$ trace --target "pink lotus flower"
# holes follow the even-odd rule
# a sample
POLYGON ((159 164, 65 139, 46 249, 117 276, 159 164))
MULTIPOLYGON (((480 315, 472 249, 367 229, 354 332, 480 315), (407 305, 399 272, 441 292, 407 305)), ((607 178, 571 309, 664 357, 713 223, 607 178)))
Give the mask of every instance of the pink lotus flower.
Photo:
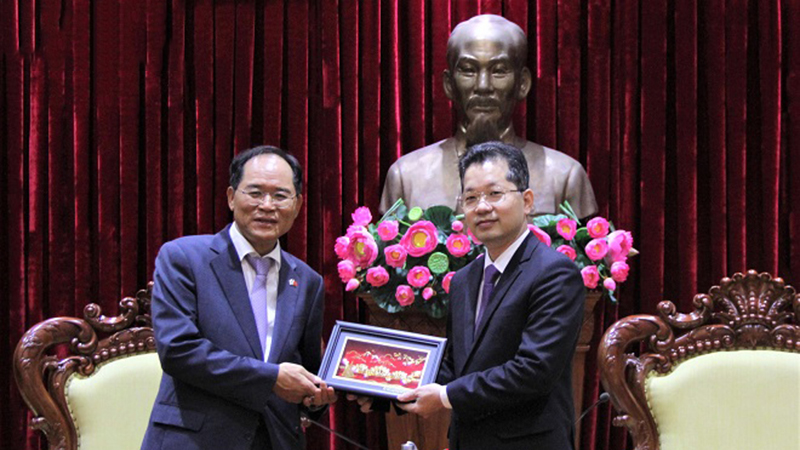
POLYGON ((354 278, 351 278, 347 283, 345 287, 345 290, 349 292, 356 290, 359 287, 360 283, 358 279, 354 278))
POLYGON ((603 285, 606 289, 610 291, 614 291, 616 288, 616 282, 611 278, 606 278, 603 283, 603 285))
POLYGON ((431 277, 431 274, 428 268, 424 266, 414 266, 409 272, 407 276, 407 280, 410 285, 416 287, 420 288, 426 285, 429 281, 431 277))
POLYGON ((379 287, 384 285, 388 282, 390 277, 389 274, 385 268, 381 266, 372 267, 367 270, 366 281, 371 285, 375 287, 379 287))
POLYGON ((588 222, 587 227, 588 234, 593 238, 600 238, 605 237, 608 233, 609 229, 609 225, 608 221, 604 218, 600 217, 595 217, 588 222))
POLYGON ((464 227, 463 223, 459 220, 456 220, 451 223, 451 227, 453 231, 457 232, 461 232, 462 231, 464 227))
POLYGON ((581 270, 581 274, 585 287, 592 289, 596 288, 600 279, 600 276, 596 266, 590 265, 585 267, 581 270))
POLYGON ((617 261, 612 264, 610 269, 611 275, 615 282, 621 283, 626 281, 629 273, 629 266, 626 262, 622 261, 617 261))
POLYGON ((411 287, 407 285, 400 285, 396 288, 395 297, 398 303, 402 306, 408 306, 414 302, 414 293, 411 287))
POLYGON ((395 268, 400 268, 404 266, 406 260, 407 254, 406 249, 400 244, 396 244, 386 247, 384 250, 384 254, 388 265, 395 268))
POLYGON ((347 249, 347 258, 355 263, 357 267, 363 268, 371 265, 378 256, 378 247, 372 235, 363 227, 350 227, 348 233, 349 243, 347 249))
POLYGON ((608 242, 608 261, 611 263, 619 261, 625 261, 633 245, 633 239, 631 233, 628 231, 622 230, 618 230, 609 234, 607 238, 608 242))
POLYGON ((442 286, 446 293, 450 294, 450 289, 451 281, 456 272, 452 271, 450 272, 449 272, 443 277, 442 282, 442 286))
POLYGON ((552 243, 550 236, 544 231, 540 228, 534 225, 530 224, 528 226, 529 229, 538 239, 540 241, 549 247, 552 243))
POLYGON ((574 219, 564 218, 557 222, 556 229, 559 235, 568 241, 573 239, 577 231, 577 223, 574 219))
POLYGON ((354 213, 353 212, 351 216, 355 225, 360 226, 365 226, 369 224, 372 220, 372 216, 369 208, 363 206, 356 209, 354 213))
POLYGON ((335 244, 334 249, 337 256, 341 259, 347 258, 347 248, 349 244, 350 240, 347 236, 342 236, 337 238, 335 244))
POLYGON ((438 244, 438 232, 436 227, 432 222, 423 220, 417 222, 410 226, 406 233, 399 243, 405 248, 409 255, 416 257, 422 256, 434 250, 438 244))
POLYGON ((575 261, 577 254, 574 248, 568 245, 560 245, 556 250, 570 258, 570 260, 575 261))
POLYGON ((471 248, 471 244, 469 238, 465 235, 460 233, 458 234, 453 234, 449 236, 446 242, 446 246, 451 255, 455 257, 461 257, 465 255, 469 252, 471 248))
POLYGON ((377 232, 382 241, 389 241, 395 238, 399 231, 399 226, 397 221, 384 221, 379 224, 377 228, 377 232))
POLYGON ((473 244, 478 245, 482 245, 482 242, 478 239, 475 236, 468 228, 467 233, 471 240, 473 244))
POLYGON ((423 290, 422 295, 423 299, 428 300, 434 296, 436 295, 436 294, 435 290, 429 287, 427 287, 423 290))
POLYGON ((587 255, 592 261, 596 261, 601 259, 607 254, 608 250, 608 244, 606 240, 602 238, 594 239, 587 244, 585 248, 585 251, 587 255))
POLYGON ((341 280, 345 283, 349 280, 355 277, 356 273, 356 265, 351 261, 346 259, 341 261, 337 264, 338 273, 341 280))

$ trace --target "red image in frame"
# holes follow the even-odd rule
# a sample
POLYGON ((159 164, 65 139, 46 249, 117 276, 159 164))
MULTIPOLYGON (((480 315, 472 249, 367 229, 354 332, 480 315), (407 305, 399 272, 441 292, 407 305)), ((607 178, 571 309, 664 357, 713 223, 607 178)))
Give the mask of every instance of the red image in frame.
POLYGON ((371 384, 409 389, 414 389, 418 387, 429 356, 429 352, 397 346, 393 346, 367 340, 355 339, 347 337, 343 346, 336 372, 334 376, 338 378, 356 380, 371 384))

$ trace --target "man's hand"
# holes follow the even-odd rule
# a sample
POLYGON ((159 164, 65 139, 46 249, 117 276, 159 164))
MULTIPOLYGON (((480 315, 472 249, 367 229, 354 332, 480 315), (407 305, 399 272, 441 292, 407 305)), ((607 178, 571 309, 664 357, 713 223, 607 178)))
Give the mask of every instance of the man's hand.
POLYGON ((406 411, 412 413, 417 414, 425 418, 428 418, 445 407, 441 400, 440 393, 441 385, 433 383, 418 388, 410 392, 405 393, 398 396, 397 401, 404 402, 416 401, 412 403, 397 404, 397 406, 406 411))
POLYGON ((358 396, 348 393, 346 397, 348 401, 356 401, 360 408, 361 412, 366 414, 372 412, 372 407, 373 399, 370 397, 362 396, 358 396))
POLYGON ((319 392, 313 396, 307 396, 303 399, 303 403, 306 407, 313 408, 319 407, 336 402, 338 398, 333 388, 332 387, 328 387, 324 381, 320 381, 319 386, 319 392))
POLYGON ((291 363, 281 363, 279 366, 279 371, 277 380, 272 391, 282 399, 288 402, 298 404, 307 396, 313 397, 323 395, 314 383, 321 383, 321 380, 316 376, 310 373, 300 365, 291 363))

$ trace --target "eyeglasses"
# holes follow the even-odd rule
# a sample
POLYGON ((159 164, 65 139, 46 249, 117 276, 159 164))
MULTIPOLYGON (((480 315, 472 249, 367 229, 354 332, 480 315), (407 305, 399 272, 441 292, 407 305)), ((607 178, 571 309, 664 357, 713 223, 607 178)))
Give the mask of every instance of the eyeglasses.
POLYGON ((522 190, 495 190, 488 192, 468 192, 458 197, 458 201, 464 210, 473 210, 484 200, 491 205, 496 205, 500 203, 504 200, 506 194, 512 192, 522 192, 522 190))
POLYGON ((273 206, 277 208, 286 208, 290 206, 292 202, 297 196, 288 194, 283 192, 270 193, 257 190, 245 190, 239 189, 246 197, 246 201, 253 206, 262 205, 267 198, 269 198, 273 206))

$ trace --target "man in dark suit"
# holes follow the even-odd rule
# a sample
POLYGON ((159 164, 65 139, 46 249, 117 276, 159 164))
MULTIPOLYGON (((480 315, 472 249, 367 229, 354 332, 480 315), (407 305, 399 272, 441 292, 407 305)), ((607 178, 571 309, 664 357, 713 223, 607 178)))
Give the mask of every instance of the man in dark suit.
POLYGON ((232 160, 227 198, 235 221, 215 235, 189 236, 166 243, 157 256, 152 303, 152 316, 157 349, 164 373, 143 444, 142 449, 190 450, 195 449, 301 449, 305 447, 304 434, 300 427, 301 408, 317 409, 336 400, 335 392, 314 375, 320 364, 320 340, 324 303, 322 278, 304 263, 281 249, 278 239, 290 229, 302 205, 302 170, 296 159, 277 147, 261 146, 242 152, 232 160))
POLYGON ((528 172, 524 157, 518 148, 499 142, 488 142, 471 147, 458 163, 463 190, 460 200, 468 227, 486 247, 486 254, 456 273, 451 283, 447 348, 437 384, 430 384, 400 396, 399 401, 414 401, 402 407, 408 411, 426 416, 445 408, 451 408, 450 450, 491 449, 542 449, 563 450, 573 448, 574 416, 571 388, 571 363, 582 319, 584 288, 577 266, 566 257, 538 241, 527 228, 526 218, 533 204, 533 193, 528 187, 528 172))

